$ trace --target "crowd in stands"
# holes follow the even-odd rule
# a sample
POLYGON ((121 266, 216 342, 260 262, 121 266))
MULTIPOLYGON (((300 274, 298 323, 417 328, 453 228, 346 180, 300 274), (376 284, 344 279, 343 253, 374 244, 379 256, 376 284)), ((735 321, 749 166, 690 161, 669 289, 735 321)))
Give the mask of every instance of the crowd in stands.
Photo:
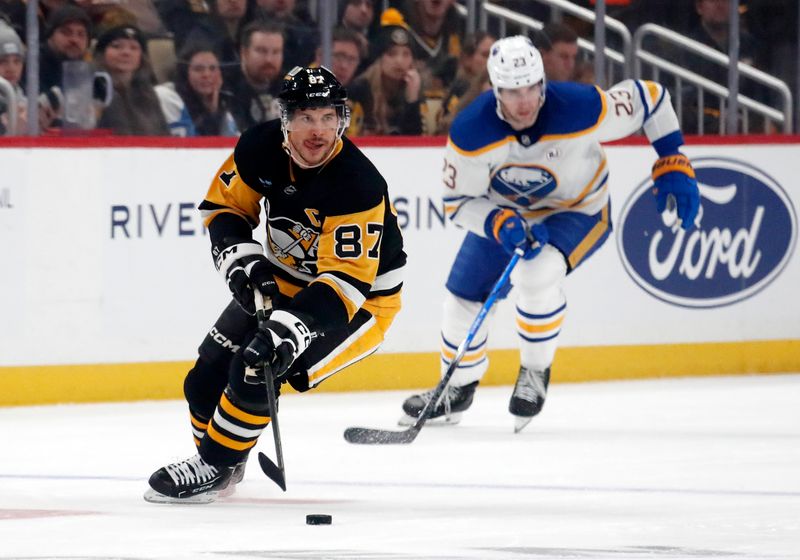
MULTIPOLYGON (((465 21, 451 0, 39 0, 39 128, 49 134, 90 131, 122 135, 235 136, 254 124, 279 116, 276 97, 283 75, 295 65, 322 64, 318 25, 308 10, 320 1, 331 1, 337 4, 336 27, 332 33, 331 69, 349 91, 352 118, 348 135, 445 135, 456 113, 489 87, 485 64, 497 31, 465 33, 465 21), (79 90, 86 99, 76 105, 79 90)), ((792 83, 796 53, 797 2, 788 0, 742 0, 741 58, 792 83), (769 48, 777 49, 781 57, 771 56, 769 48)), ((608 12, 633 28, 649 20, 670 26, 720 51, 727 52, 729 0, 678 0, 672 1, 621 0, 610 2, 608 12)), ((26 131, 25 0, 0 0, 0 75, 15 89, 17 106, 12 108, 0 89, 0 134, 5 133, 11 111, 16 111, 18 132, 26 131)), ((594 83, 594 65, 578 51, 578 37, 592 38, 591 24, 564 17, 531 36, 542 53, 548 79, 594 83)), ((525 0, 502 0, 495 3, 547 22, 552 14, 542 3, 525 0)), ((575 3, 593 8, 593 0, 580 0, 575 3)), ((724 74, 711 77, 724 82, 724 74)))

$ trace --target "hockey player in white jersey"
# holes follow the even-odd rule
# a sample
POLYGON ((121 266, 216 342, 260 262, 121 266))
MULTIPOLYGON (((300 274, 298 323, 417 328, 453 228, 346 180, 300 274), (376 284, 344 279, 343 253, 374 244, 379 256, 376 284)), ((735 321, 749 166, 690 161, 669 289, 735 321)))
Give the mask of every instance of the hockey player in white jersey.
MULTIPOLYGON (((452 222, 468 231, 449 274, 441 333, 441 368, 445 372, 481 306, 517 246, 526 252, 510 278, 516 294, 516 317, 521 367, 508 409, 515 418, 515 431, 521 430, 543 408, 560 330, 567 309, 563 280, 605 242, 611 230, 607 158, 600 143, 623 138, 642 129, 659 156, 653 167, 654 220, 672 197, 684 229, 692 228, 699 209, 699 194, 693 170, 687 157, 678 152, 683 140, 668 91, 657 82, 626 80, 605 91, 596 86, 565 82, 546 83, 541 56, 527 37, 517 36, 497 40, 492 47, 487 64, 493 90, 485 92, 455 118, 446 147, 443 179, 445 211, 452 222)), ((452 377, 431 418, 435 421, 455 423, 471 404, 477 385, 488 368, 487 349, 488 326, 486 320, 452 377)), ((412 424, 431 397, 432 391, 407 398, 400 424, 412 424)))

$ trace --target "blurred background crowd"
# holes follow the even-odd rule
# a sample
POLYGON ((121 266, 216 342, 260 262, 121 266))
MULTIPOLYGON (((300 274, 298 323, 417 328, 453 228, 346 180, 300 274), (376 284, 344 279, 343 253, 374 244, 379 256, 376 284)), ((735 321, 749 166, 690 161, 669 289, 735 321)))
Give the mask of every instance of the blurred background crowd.
MULTIPOLYGON (((483 2, 463 0, 39 0, 36 15, 38 22, 36 69, 29 69, 30 30, 26 0, 0 0, 0 135, 26 134, 30 129, 29 71, 38 75, 36 128, 44 134, 83 134, 203 136, 235 136, 253 124, 279 116, 276 97, 284 73, 296 65, 319 65, 326 52, 333 72, 349 91, 352 118, 348 135, 445 135, 455 115, 489 86, 485 66, 491 44, 498 36, 527 33, 542 52, 548 80, 571 80, 610 86, 613 82, 598 80, 590 46, 595 25, 546 0, 494 0, 490 3, 513 14, 510 19, 476 18, 467 9, 481 9, 483 2), (332 29, 322 29, 320 15, 326 8, 334 15, 332 29)), ((739 92, 745 96, 740 132, 792 132, 798 77, 798 0, 740 0, 735 7, 739 60, 768 78, 749 82, 747 72, 742 73, 739 92), (790 117, 786 117, 786 93, 779 84, 788 86, 790 117)), ((713 89, 728 86, 729 66, 677 47, 656 36, 662 71, 650 70, 650 78, 664 78, 671 62, 678 67, 676 80, 664 81, 679 105, 686 133, 723 133, 727 91, 713 89), (710 82, 680 78, 681 68, 710 82)), ((726 55, 730 52, 731 0, 606 0, 606 15, 621 22, 632 33, 654 23, 726 55)), ((594 0, 578 0, 569 3, 587 11, 595 9, 594 0)), ((625 48, 610 31, 606 43, 610 49, 625 48)), ((630 66, 618 78, 630 77, 630 66)))

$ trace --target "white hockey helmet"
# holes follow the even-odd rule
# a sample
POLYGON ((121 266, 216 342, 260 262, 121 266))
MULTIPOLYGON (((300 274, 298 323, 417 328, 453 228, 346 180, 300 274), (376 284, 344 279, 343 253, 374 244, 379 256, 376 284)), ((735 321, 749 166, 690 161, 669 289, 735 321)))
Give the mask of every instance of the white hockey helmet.
POLYGON ((491 83, 496 96, 499 96, 499 89, 514 89, 542 83, 542 98, 544 98, 546 82, 543 61, 540 53, 528 37, 519 35, 498 39, 492 46, 487 61, 487 68, 491 83))

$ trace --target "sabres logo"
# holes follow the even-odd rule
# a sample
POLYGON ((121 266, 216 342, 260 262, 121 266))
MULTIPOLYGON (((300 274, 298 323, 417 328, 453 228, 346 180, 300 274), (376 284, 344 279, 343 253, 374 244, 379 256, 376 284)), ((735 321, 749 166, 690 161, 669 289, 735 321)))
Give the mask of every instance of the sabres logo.
POLYGON ((318 239, 318 232, 286 217, 270 218, 268 225, 269 237, 269 244, 272 252, 279 261, 288 267, 309 274, 315 274, 318 239))
POLYGON ((512 165, 499 168, 492 176, 491 181, 492 189, 515 205, 525 208, 529 207, 541 199, 549 195, 557 186, 557 181, 555 177, 550 171, 543 167, 531 165, 512 165))

